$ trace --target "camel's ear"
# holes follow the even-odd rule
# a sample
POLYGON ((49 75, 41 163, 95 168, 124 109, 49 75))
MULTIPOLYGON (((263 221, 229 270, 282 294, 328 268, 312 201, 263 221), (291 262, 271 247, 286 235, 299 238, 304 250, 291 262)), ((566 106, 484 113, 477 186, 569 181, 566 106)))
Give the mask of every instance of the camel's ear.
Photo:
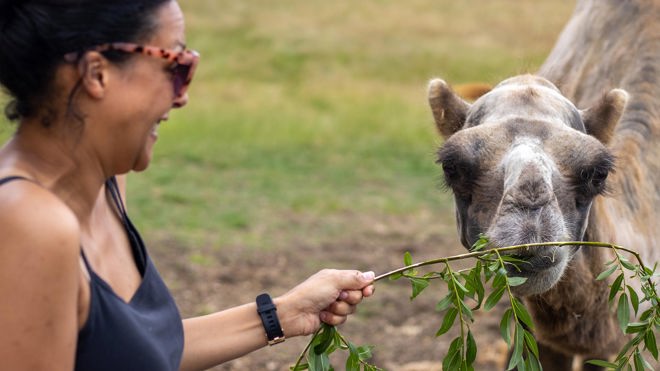
POLYGON ((594 106, 588 109, 581 111, 581 116, 588 134, 596 138, 604 144, 608 144, 612 137, 615 129, 624 111, 628 98, 628 93, 621 89, 613 89, 608 93, 594 106))
POLYGON ((429 82, 428 99, 435 120, 436 126, 441 135, 446 139, 461 129, 465 122, 470 105, 464 101, 453 92, 446 82, 440 79, 434 79, 429 82))

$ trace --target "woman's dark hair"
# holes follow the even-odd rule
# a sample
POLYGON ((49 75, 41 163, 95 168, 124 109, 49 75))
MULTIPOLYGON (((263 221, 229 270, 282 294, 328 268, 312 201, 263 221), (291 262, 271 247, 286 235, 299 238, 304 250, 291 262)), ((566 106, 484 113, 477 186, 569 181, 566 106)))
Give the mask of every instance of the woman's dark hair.
MULTIPOLYGON (((5 108, 5 114, 10 121, 36 114, 39 106, 45 103, 49 95, 57 66, 64 62, 63 57, 66 53, 86 50, 100 44, 112 42, 139 42, 151 35, 157 27, 154 14, 159 6, 172 0, 0 0, 0 83, 12 99, 5 108)), ((120 62, 128 56, 124 53, 108 51, 103 54, 110 60, 120 62)))

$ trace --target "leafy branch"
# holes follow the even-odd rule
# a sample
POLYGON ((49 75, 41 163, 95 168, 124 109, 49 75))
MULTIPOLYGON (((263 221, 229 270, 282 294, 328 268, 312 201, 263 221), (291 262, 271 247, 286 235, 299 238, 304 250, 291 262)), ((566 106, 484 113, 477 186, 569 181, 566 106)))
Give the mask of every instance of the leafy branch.
MULTIPOLYGON (((500 334, 512 351, 507 370, 541 370, 538 346, 531 332, 534 328, 533 320, 523 303, 513 295, 511 288, 525 283, 526 277, 509 276, 507 268, 516 269, 526 261, 503 253, 520 249, 548 246, 586 246, 610 248, 615 251, 615 258, 606 264, 606 269, 596 279, 604 280, 617 271, 621 271, 611 284, 609 302, 613 303, 617 299, 617 319, 623 332, 632 336, 613 362, 594 360, 588 362, 614 370, 630 370, 641 371, 646 367, 652 369, 642 354, 646 351, 658 361, 658 350, 655 333, 660 327, 660 301, 652 277, 657 276, 655 267, 651 269, 645 266, 638 252, 616 245, 602 242, 574 241, 536 243, 486 249, 490 241, 482 235, 469 253, 429 260, 413 264, 410 253, 404 253, 404 266, 376 277, 375 282, 387 278, 394 280, 405 278, 411 282, 412 290, 410 301, 414 299, 436 279, 445 282, 448 292, 436 305, 437 310, 445 313, 436 337, 448 332, 458 320, 460 336, 453 339, 442 362, 444 370, 472 371, 478 348, 469 326, 474 322, 473 312, 482 308, 487 311, 495 307, 506 294, 509 304, 500 321, 500 334), (476 264, 470 269, 454 270, 449 262, 475 258, 476 264), (649 307, 639 317, 639 322, 630 322, 630 306, 636 315, 643 302, 649 302, 649 307), (631 273, 630 279, 635 278, 641 281, 642 300, 625 276, 631 273), (442 265, 443 269, 420 275, 418 268, 433 265, 442 265), (630 253, 638 263, 633 264, 621 252, 630 253), (491 291, 486 298, 484 285, 491 281, 491 291), (474 304, 471 308, 467 303, 468 299, 474 304)), ((328 355, 339 349, 349 352, 345 370, 351 371, 372 371, 381 369, 368 363, 372 355, 372 346, 357 346, 348 341, 333 327, 324 324, 314 335, 291 370, 334 371, 328 355)))
POLYGON ((658 264, 651 269, 643 265, 639 254, 633 253, 639 264, 633 264, 615 249, 615 259, 605 264, 608 268, 598 276, 596 280, 602 280, 608 278, 616 271, 620 272, 610 286, 608 301, 611 305, 617 300, 617 320, 623 332, 632 336, 628 342, 622 348, 613 362, 609 362, 601 360, 592 360, 587 362, 613 370, 630 370, 641 371, 647 368, 652 370, 653 368, 644 357, 644 350, 650 353, 654 359, 658 362, 658 350, 655 333, 660 327, 660 308, 658 294, 652 278, 659 275, 655 273, 658 264), (633 287, 627 284, 626 274, 631 272, 632 274, 629 278, 637 278, 641 284, 641 290, 644 296, 641 300, 633 287), (649 307, 640 314, 638 322, 630 322, 630 307, 638 315, 640 303, 648 302, 649 307))
POLYGON ((338 349, 345 350, 349 352, 345 367, 347 371, 358 371, 361 369, 365 371, 381 371, 383 370, 367 362, 372 356, 372 346, 357 346, 344 338, 333 326, 323 324, 315 333, 310 341, 300 355, 295 365, 289 369, 293 371, 309 370, 314 371, 322 371, 335 370, 330 363, 329 355, 338 349), (304 359, 307 352, 307 360, 304 359))

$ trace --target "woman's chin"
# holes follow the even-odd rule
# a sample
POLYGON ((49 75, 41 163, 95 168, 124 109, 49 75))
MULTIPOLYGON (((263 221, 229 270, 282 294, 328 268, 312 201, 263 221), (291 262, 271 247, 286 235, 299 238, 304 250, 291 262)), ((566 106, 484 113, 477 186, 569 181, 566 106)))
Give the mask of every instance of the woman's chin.
POLYGON ((150 150, 146 153, 140 156, 134 164, 133 168, 132 166, 132 171, 136 172, 140 172, 146 170, 148 167, 151 161, 153 154, 151 150, 150 150))

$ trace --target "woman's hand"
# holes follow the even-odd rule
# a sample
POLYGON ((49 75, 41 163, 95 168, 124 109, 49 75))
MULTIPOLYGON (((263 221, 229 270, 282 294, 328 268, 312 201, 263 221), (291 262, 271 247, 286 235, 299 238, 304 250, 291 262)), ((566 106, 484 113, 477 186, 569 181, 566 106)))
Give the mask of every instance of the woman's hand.
POLYGON ((317 273, 285 294, 275 300, 279 316, 285 335, 290 337, 294 336, 311 334, 319 328, 321 321, 331 325, 338 325, 344 323, 349 315, 355 312, 357 304, 361 302, 363 298, 371 296, 374 291, 373 282, 374 272, 361 272, 353 270, 336 270, 326 269, 317 273))

